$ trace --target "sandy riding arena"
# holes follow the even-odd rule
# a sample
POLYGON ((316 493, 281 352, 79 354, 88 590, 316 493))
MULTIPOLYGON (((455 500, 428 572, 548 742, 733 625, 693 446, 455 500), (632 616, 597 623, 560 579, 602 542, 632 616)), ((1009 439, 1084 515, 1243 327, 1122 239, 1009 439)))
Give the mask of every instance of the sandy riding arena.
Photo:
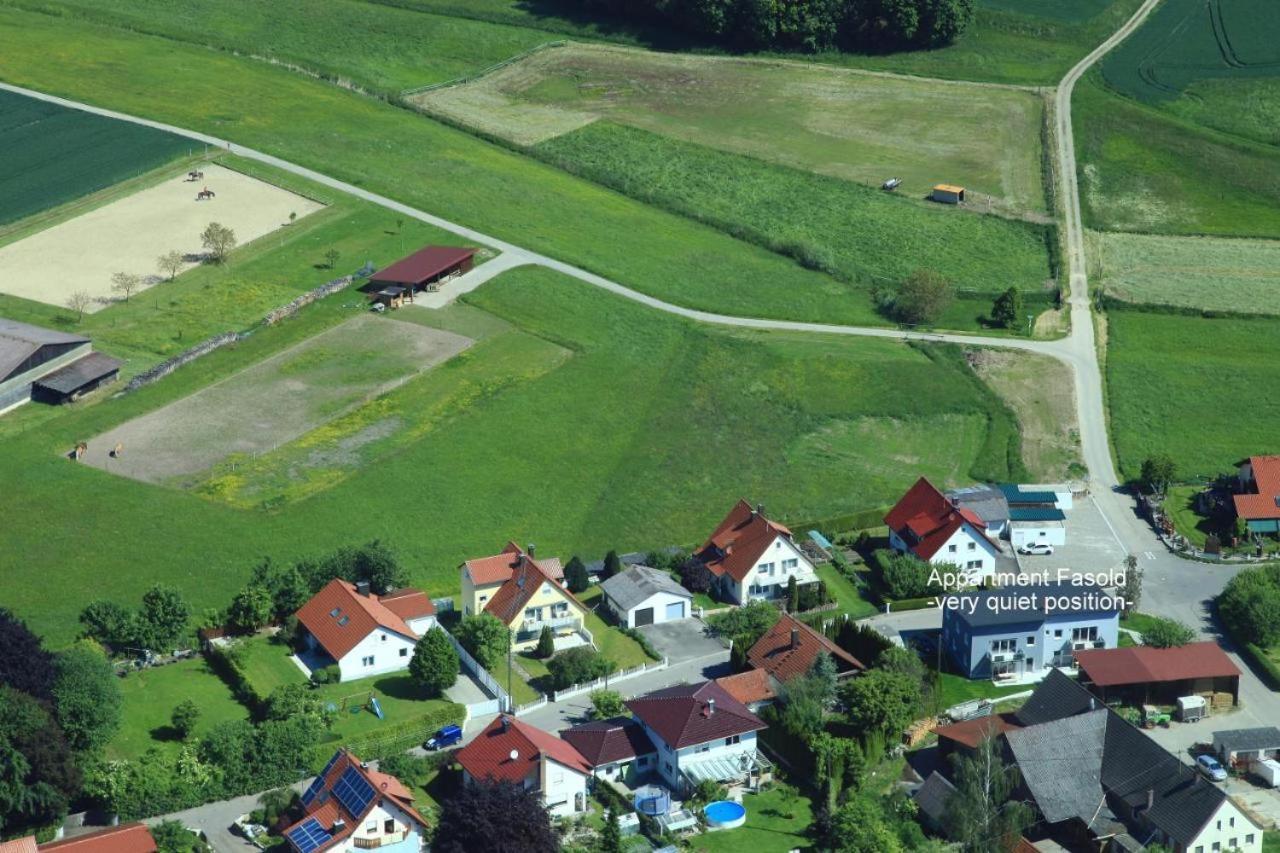
POLYGON ((149 482, 188 486, 194 476, 237 454, 249 457, 276 449, 465 350, 473 341, 466 337, 404 321, 366 314, 355 318, 174 403, 123 424, 90 440, 83 461, 110 472, 149 482))
POLYGON ((217 165, 205 165, 203 179, 191 183, 183 174, 0 248, 0 292, 55 305, 63 306, 72 293, 84 291, 95 301, 87 310, 98 311, 113 299, 111 276, 119 271, 141 275, 149 284, 162 279, 156 259, 174 249, 189 257, 188 267, 195 264, 204 252, 199 235, 213 221, 233 229, 239 246, 288 224, 290 212, 302 217, 321 208, 321 204, 217 165), (206 187, 215 194, 214 198, 196 202, 196 194, 206 187))

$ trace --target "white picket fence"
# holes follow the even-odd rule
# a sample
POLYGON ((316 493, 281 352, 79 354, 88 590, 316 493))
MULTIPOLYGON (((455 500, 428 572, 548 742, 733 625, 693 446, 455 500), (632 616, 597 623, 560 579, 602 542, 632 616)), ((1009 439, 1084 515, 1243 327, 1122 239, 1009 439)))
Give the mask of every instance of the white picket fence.
POLYGON ((647 672, 661 670, 667 668, 669 664, 669 660, 665 655, 661 661, 648 663, 614 673, 590 682, 581 683, 565 689, 554 691, 551 697, 551 701, 556 702, 596 690, 605 688, 619 682, 647 672))
POLYGON ((471 655, 449 631, 441 628, 454 646, 462 665, 495 699, 480 703, 475 703, 475 707, 468 706, 471 714, 475 716, 511 709, 513 705, 511 698, 492 675, 471 655), (493 702, 498 703, 497 707, 489 708, 493 702))

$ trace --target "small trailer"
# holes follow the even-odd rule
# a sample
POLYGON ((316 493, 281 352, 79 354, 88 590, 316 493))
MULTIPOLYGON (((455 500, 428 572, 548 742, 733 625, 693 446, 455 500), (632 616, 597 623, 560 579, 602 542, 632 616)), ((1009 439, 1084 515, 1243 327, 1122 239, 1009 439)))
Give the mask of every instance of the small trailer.
POLYGON ((895 191, 902 183, 902 179, 897 177, 891 177, 891 178, 883 182, 881 188, 885 191, 895 191))
POLYGON ((1252 763, 1250 769, 1254 775, 1264 782, 1267 786, 1272 788, 1280 786, 1280 763, 1273 759, 1263 759, 1252 763))
POLYGON ((1178 719, 1185 723, 1198 721, 1207 716, 1207 704, 1205 698, 1197 695, 1178 697, 1178 719))

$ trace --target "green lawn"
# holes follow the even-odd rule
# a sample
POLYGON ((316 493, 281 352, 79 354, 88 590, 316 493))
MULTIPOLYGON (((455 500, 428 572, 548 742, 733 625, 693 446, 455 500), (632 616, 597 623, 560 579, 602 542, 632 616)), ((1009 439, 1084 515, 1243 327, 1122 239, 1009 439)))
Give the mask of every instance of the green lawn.
POLYGON ((735 853, 739 851, 777 851, 781 853, 799 848, 810 848, 812 843, 807 834, 812 818, 812 803, 808 796, 798 794, 793 804, 786 803, 779 792, 780 786, 775 786, 759 794, 747 793, 743 795, 742 803, 747 813, 746 823, 738 829, 707 832, 690 839, 690 849, 710 853, 735 853))
POLYGON ((249 714, 235 699, 230 690, 209 668, 203 658, 193 658, 172 664, 130 673, 120 681, 123 697, 121 724, 118 733, 107 746, 107 757, 115 759, 137 758, 149 749, 155 747, 167 752, 177 752, 181 743, 170 725, 170 717, 174 708, 184 700, 191 699, 200 708, 200 715, 193 737, 198 738, 220 723, 246 718, 249 714))
POLYGON ((1173 522, 1177 532, 1186 538, 1197 547, 1203 548, 1208 534, 1222 532, 1211 520, 1202 516, 1195 511, 1193 502, 1196 495, 1202 491, 1203 487, 1196 485, 1174 486, 1168 489, 1163 508, 1173 522))
POLYGON ((1263 853, 1280 853, 1280 830, 1270 830, 1263 833, 1263 853))
POLYGON ((1131 302, 1244 313, 1271 314, 1280 313, 1274 297, 1280 286, 1280 241, 1197 237, 1176 237, 1121 233, 1094 233, 1089 237, 1095 249, 1094 257, 1100 257, 1101 273, 1095 280, 1108 295, 1131 302))
POLYGON ((950 673, 941 673, 940 678, 940 688, 937 702, 941 711, 959 703, 978 698, 993 699, 1015 693, 1024 692, 1033 686, 1023 685, 1004 687, 998 687, 989 680, 981 679, 969 679, 963 676, 950 673))
POLYGON ((614 46, 573 43, 540 52, 467 84, 428 92, 413 99, 432 112, 523 145, 541 142, 600 118, 672 137, 877 187, 889 176, 902 178, 897 194, 920 199, 941 179, 966 186, 972 194, 993 197, 996 210, 1043 211, 1045 206, 1040 148, 1043 96, 1027 90, 936 82, 835 69, 829 66, 647 51, 614 46), (989 133, 973 134, 973 126, 984 126, 989 133))
POLYGON ((106 0, 50 0, 39 8, 108 25, 155 34, 201 46, 210 42, 211 33, 221 47, 302 67, 331 80, 350 81, 366 89, 389 96, 407 88, 441 82, 479 70, 549 40, 545 33, 532 29, 429 14, 354 0, 293 0, 287 3, 260 3, 249 0, 137 0, 124 5, 106 0))
POLYGON ((1141 634, 1147 630, 1158 621, 1158 617, 1156 617, 1138 612, 1134 612, 1126 615, 1120 621, 1120 626, 1137 632, 1141 634))
MULTIPOLYGON (((586 627, 591 633, 597 649, 607 658, 615 663, 617 669, 626 669, 652 661, 637 642, 614 627, 605 623, 603 619, 593 611, 587 616, 586 627)), ((598 585, 593 585, 577 597, 584 604, 591 608, 595 607, 602 592, 598 585)))
POLYGON ((1177 479, 1187 481, 1207 480, 1231 469, 1236 461, 1250 455, 1280 452, 1280 436, 1273 427, 1280 415, 1280 399, 1266 389, 1280 388, 1280 328, 1273 321, 1209 319, 1125 310, 1109 312, 1106 371, 1113 443, 1122 478, 1137 478, 1143 459, 1157 453, 1169 453, 1177 464, 1177 479))
POLYGON ((817 574, 839 606, 840 611, 849 614, 852 619, 864 618, 877 612, 876 606, 865 598, 860 589, 840 572, 835 565, 829 563, 818 567, 817 574))

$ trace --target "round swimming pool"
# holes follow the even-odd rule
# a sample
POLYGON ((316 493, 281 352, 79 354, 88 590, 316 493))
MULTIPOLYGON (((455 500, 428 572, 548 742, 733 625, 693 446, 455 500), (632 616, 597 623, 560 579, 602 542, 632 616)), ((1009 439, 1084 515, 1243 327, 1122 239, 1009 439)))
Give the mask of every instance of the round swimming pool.
POLYGON ((746 816, 745 807, 739 803, 730 801, 715 801, 704 807, 704 813, 710 827, 729 829, 739 827, 744 824, 746 816))

